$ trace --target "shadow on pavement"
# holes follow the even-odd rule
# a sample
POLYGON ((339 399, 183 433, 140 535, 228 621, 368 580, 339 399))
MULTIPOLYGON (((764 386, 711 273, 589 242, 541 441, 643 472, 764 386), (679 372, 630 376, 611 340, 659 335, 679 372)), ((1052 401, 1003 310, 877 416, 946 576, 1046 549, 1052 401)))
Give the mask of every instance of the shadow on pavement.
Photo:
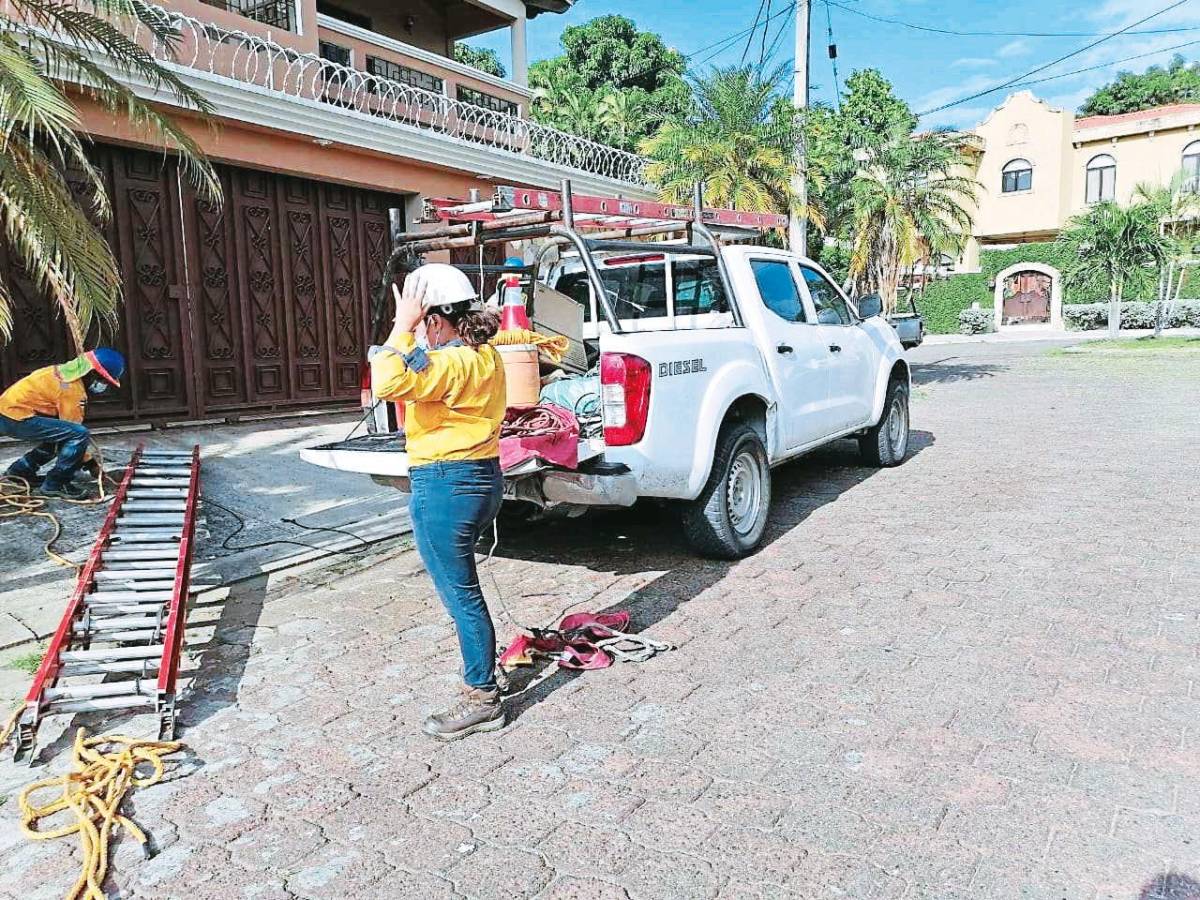
POLYGON ((1168 872, 1157 876, 1143 888, 1136 900, 1200 900, 1200 882, 1182 873, 1168 872))
POLYGON ((912 382, 916 387, 930 384, 968 382, 993 377, 1009 367, 993 363, 971 362, 954 362, 960 357, 948 357, 926 363, 912 363, 912 382))
MULTIPOLYGON (((541 527, 502 535, 497 557, 548 563, 567 561, 606 573, 631 574, 651 569, 665 570, 662 575, 614 604, 591 612, 627 611, 632 615, 631 631, 654 637, 653 628, 690 600, 723 580, 734 563, 698 558, 683 542, 677 515, 669 507, 640 504, 631 511, 593 514, 586 528, 541 527), (657 548, 649 559, 646 547, 657 548)), ((773 471, 773 502, 764 547, 798 526, 817 510, 835 501, 879 470, 857 464, 857 447, 842 440, 773 471)), ((513 720, 579 675, 544 660, 512 673, 508 710, 513 720), (557 666, 552 674, 545 674, 550 665, 557 666)), ((912 431, 908 460, 936 442, 931 432, 912 431)))

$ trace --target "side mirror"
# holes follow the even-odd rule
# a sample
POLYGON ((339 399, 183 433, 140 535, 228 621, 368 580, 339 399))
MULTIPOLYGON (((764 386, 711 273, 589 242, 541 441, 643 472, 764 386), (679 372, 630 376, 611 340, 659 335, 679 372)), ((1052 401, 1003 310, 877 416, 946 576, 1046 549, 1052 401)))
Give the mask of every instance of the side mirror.
POLYGON ((858 311, 861 318, 866 319, 880 315, 882 312, 883 305, 881 297, 877 294, 869 294, 858 299, 857 304, 858 311))

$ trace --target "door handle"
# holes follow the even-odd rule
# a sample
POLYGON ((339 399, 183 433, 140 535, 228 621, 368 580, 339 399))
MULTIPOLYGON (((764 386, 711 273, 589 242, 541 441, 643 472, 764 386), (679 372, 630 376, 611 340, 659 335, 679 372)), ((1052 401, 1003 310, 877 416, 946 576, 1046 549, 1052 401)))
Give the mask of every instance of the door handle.
POLYGON ((778 344, 776 349, 779 354, 789 354, 793 353, 793 347, 783 343, 778 344))
POLYGON ((829 345, 829 349, 831 352, 838 353, 842 350, 841 346, 836 344, 829 345))

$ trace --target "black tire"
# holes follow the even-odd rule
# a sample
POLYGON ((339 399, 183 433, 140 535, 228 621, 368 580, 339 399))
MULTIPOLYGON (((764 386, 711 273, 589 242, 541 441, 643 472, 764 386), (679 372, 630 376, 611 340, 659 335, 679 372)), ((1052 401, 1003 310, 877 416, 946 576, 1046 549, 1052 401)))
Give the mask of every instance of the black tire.
POLYGON ((859 438, 859 448, 865 462, 869 465, 879 467, 893 467, 903 463, 908 451, 910 422, 909 413, 909 387, 903 379, 894 379, 889 383, 880 421, 859 438), (900 422, 894 421, 897 415, 900 422))
POLYGON ((764 535, 771 501, 771 474, 766 450, 760 437, 748 424, 734 421, 723 426, 717 442, 712 471, 701 495, 683 506, 682 521, 685 538, 690 547, 702 556, 731 560, 743 558, 758 549, 764 535))

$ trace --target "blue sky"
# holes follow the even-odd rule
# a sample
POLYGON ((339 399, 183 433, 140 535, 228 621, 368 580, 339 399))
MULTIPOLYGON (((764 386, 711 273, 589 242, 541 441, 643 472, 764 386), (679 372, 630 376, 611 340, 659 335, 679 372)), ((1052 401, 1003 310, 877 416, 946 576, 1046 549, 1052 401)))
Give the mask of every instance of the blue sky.
MULTIPOLYGON (((881 69, 917 111, 928 110, 991 87, 1095 41, 1100 37, 953 36, 927 33, 870 20, 848 10, 946 30, 1018 32, 1112 32, 1168 5, 1173 0, 1095 0, 1091 3, 1054 0, 837 0, 828 8, 839 53, 838 63, 842 81, 853 69, 871 66, 881 69)), ((632 18, 641 28, 659 32, 668 43, 687 55, 752 25, 760 0, 579 0, 567 15, 543 15, 530 24, 530 59, 555 55, 562 28, 613 12, 632 18)), ((1032 77, 1043 78, 1097 65, 1095 70, 1030 86, 1030 90, 1054 104, 1074 109, 1087 94, 1123 68, 1141 69, 1171 57, 1170 47, 1193 41, 1197 44, 1178 51, 1191 59, 1200 59, 1200 0, 1190 0, 1135 29, 1195 29, 1176 33, 1120 35, 1032 77), (1114 61, 1143 53, 1149 55, 1120 65, 1114 61)), ((834 100, 833 77, 826 51, 827 8, 823 0, 813 0, 812 76, 815 98, 834 100)), ((923 125, 972 126, 980 121, 1013 87, 929 116, 923 125)), ((775 17, 767 47, 774 41, 777 29, 785 29, 775 51, 775 62, 791 63, 793 15, 775 17)), ((738 63, 747 44, 744 39, 703 65, 738 63)), ((473 41, 497 49, 507 61, 507 32, 473 41)), ((761 51, 761 28, 756 34, 750 57, 757 60, 761 51)), ((785 10, 790 0, 772 0, 773 11, 785 10)))

